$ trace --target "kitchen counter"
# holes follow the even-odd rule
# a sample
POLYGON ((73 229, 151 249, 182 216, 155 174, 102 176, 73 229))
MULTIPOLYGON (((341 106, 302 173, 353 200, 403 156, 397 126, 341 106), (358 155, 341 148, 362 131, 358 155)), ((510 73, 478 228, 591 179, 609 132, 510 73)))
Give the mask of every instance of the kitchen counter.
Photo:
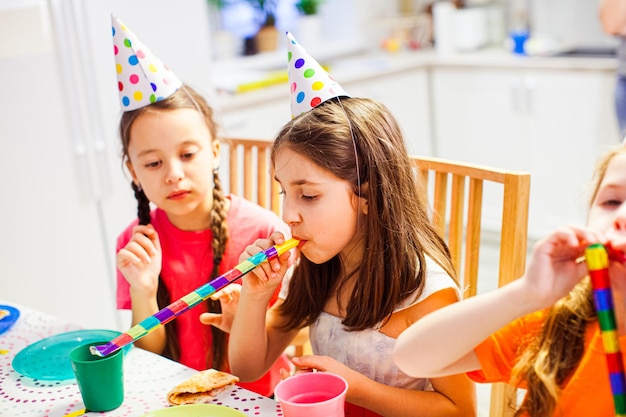
MULTIPOLYGON (((330 73, 340 84, 355 82, 389 74, 419 69, 428 69, 437 67, 521 69, 533 69, 567 71, 601 71, 614 72, 618 64, 614 58, 606 57, 582 57, 560 56, 535 57, 514 55, 498 48, 480 50, 473 52, 442 55, 433 50, 427 50, 416 52, 386 53, 365 53, 339 58, 331 58, 326 62, 319 62, 327 66, 330 73)), ((216 98, 218 106, 223 112, 264 102, 268 100, 283 99, 288 100, 288 91, 285 86, 286 78, 286 68, 281 78, 280 67, 255 71, 250 69, 233 72, 234 61, 228 67, 218 65, 215 73, 216 87, 216 98), (236 87, 239 83, 258 83, 259 87, 243 93, 235 93, 236 87), (264 77, 273 79, 273 82, 263 83, 264 77)))
MULTIPOLYGON (((606 146, 620 141, 612 102, 617 62, 613 57, 558 56, 536 57, 514 55, 501 49, 484 49, 475 52, 443 55, 433 50, 415 52, 339 55, 320 62, 348 93, 356 97, 368 97, 384 103, 393 113, 402 128, 409 152, 531 172, 532 177, 529 231, 531 238, 536 238, 563 224, 584 222, 580 187, 589 180, 594 160, 606 146), (555 170, 554 163, 567 147, 578 150, 555 170)), ((272 138, 289 119, 289 91, 285 80, 269 86, 237 95, 222 90, 214 101, 223 113, 223 127, 228 137, 272 138)))

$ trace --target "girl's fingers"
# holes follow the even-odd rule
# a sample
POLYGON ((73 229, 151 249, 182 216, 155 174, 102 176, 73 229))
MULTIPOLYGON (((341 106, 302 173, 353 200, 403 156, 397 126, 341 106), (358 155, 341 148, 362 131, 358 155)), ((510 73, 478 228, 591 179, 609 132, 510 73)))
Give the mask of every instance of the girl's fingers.
POLYGON ((127 247, 119 251, 117 255, 117 261, 118 265, 122 264, 129 265, 127 264, 141 265, 150 262, 150 258, 143 250, 139 250, 135 251, 127 246, 127 247))
POLYGON ((136 260, 136 263, 142 263, 142 262, 147 264, 151 262, 151 256, 148 250, 142 245, 135 241, 130 241, 123 250, 135 256, 136 260))
POLYGON ((154 240, 145 235, 140 233, 137 233, 132 236, 131 242, 135 242, 141 246, 150 256, 154 256, 156 253, 156 248, 154 240))
POLYGON ((241 291, 241 284, 236 283, 232 283, 221 290, 216 292, 209 297, 213 300, 219 300, 223 302, 229 302, 233 300, 239 300, 239 295, 241 291))

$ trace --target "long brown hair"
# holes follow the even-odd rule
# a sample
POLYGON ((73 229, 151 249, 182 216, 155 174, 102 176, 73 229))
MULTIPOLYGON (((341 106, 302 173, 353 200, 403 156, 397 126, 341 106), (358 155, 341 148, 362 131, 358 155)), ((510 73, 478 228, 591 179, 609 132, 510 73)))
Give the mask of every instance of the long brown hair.
MULTIPOLYGON (((518 351, 519 358, 512 372, 513 380, 519 383, 525 381, 527 392, 524 400, 516 411, 515 416, 528 415, 532 417, 551 417, 556 410, 561 386, 578 365, 584 353, 585 332, 588 325, 597 319, 590 280, 586 277, 565 297, 549 309, 547 318, 538 335, 529 335, 528 343, 521 345, 518 351)), ((611 150, 598 160, 590 186, 589 206, 593 203, 610 162, 618 154, 626 153, 626 146, 619 146, 611 150)), ((511 399, 511 407, 515 408, 515 399, 511 399)))
POLYGON ((398 303, 412 293, 422 291, 425 277, 425 255, 429 256, 442 266, 451 276, 455 276, 447 246, 434 229, 429 218, 424 196, 418 194, 418 185, 398 123, 385 106, 371 99, 348 98, 326 102, 290 121, 279 133, 272 150, 272 162, 282 148, 286 147, 308 158, 323 169, 352 184, 353 192, 367 200, 368 210, 363 228, 365 255, 357 271, 343 271, 338 255, 323 264, 317 265, 301 257, 294 271, 289 290, 289 295, 281 307, 281 313, 286 320, 285 329, 293 329, 311 324, 315 321, 333 291, 345 284, 347 277, 358 273, 359 279, 352 292, 343 323, 350 330, 361 330, 372 327, 389 317, 398 303))
MULTIPOLYGON (((201 113, 209 130, 213 141, 218 141, 218 128, 214 118, 214 112, 203 97, 190 87, 184 85, 170 97, 133 111, 123 113, 120 122, 119 131, 123 149, 122 153, 124 162, 129 160, 128 149, 130 141, 130 131, 133 123, 141 115, 147 112, 160 111, 188 108, 194 109, 201 113)), ((211 221, 213 261, 213 269, 210 277, 207 277, 207 282, 219 275, 219 266, 225 250, 228 237, 226 202, 221 182, 216 169, 213 173, 214 186, 213 191, 213 203, 211 213, 211 221)), ((226 368, 227 334, 211 325, 212 337, 212 349, 207 354, 207 367, 226 368)), ((177 336, 177 325, 175 320, 165 326, 167 342, 163 355, 173 360, 180 360, 180 343, 177 336)), ((139 224, 151 224, 150 209, 150 203, 144 191, 131 182, 138 204, 138 212, 139 224)), ((159 308, 164 308, 172 302, 168 289, 164 284, 160 275, 157 296, 157 301, 159 308)), ((208 299, 208 312, 221 312, 220 302, 208 299)))

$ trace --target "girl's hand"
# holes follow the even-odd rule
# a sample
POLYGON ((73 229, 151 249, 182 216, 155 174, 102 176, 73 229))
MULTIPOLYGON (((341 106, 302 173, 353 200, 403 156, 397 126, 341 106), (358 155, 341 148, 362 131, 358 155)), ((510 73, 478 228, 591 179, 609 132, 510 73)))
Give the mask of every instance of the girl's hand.
POLYGON ((626 244, 626 240, 624 236, 609 236, 610 240, 606 245, 609 252, 609 274, 611 281, 611 286, 613 294, 615 310, 619 327, 619 332, 620 336, 626 334, 626 244))
MULTIPOLYGON (((243 286, 250 290, 250 292, 263 293, 272 293, 281 282, 288 268, 288 260, 291 252, 286 252, 279 257, 271 259, 267 262, 264 262, 256 268, 249 274, 243 277, 243 286)), ((280 232, 274 232, 268 239, 258 239, 251 245, 247 246, 246 250, 240 255, 239 262, 242 262, 254 255, 275 245, 283 244, 285 241, 284 235, 280 232)))
POLYGON ((528 301, 536 305, 536 309, 541 309, 550 306, 569 293, 572 288, 583 278, 588 274, 586 263, 579 260, 588 245, 599 242, 600 236, 588 229, 573 226, 558 229, 537 243, 534 247, 524 279, 524 285, 528 292, 528 301))
POLYGON ((619 285, 621 289, 626 289, 626 236, 622 234, 616 236, 612 234, 608 236, 609 241, 606 245, 609 252, 610 270, 610 275, 612 278, 612 285, 619 285))
POLYGON ((156 296, 158 285, 158 277, 161 271, 162 259, 162 252, 158 236, 158 234, 151 225, 138 225, 133 228, 133 235, 127 245, 118 252, 116 258, 116 265, 130 285, 131 290, 139 291, 147 293, 151 296, 156 296))
MULTIPOLYGON (((305 372, 320 371, 332 373, 343 377, 348 383, 348 387, 354 386, 358 385, 358 381, 368 377, 366 377, 360 373, 351 369, 345 365, 328 356, 314 355, 306 355, 304 356, 292 358, 292 361, 296 366, 298 370, 297 373, 305 372)), ((283 380, 286 375, 282 372, 283 380)), ((348 391, 349 396, 350 391, 348 391)))
POLYGON ((220 301, 222 314, 205 312, 200 315, 200 322, 206 325, 212 325, 225 332, 230 333, 233 320, 236 312, 242 285, 236 283, 232 283, 221 290, 215 293, 211 297, 211 299, 220 301))

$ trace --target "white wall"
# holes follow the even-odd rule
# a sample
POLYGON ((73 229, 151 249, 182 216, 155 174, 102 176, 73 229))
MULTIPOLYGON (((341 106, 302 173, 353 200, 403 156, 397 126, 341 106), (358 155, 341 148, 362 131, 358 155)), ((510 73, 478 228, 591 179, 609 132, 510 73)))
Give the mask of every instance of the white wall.
POLYGON ((616 40, 604 33, 601 28, 598 17, 598 0, 527 0, 530 4, 531 28, 533 32, 551 35, 556 37, 565 43, 577 46, 615 46, 616 40))

